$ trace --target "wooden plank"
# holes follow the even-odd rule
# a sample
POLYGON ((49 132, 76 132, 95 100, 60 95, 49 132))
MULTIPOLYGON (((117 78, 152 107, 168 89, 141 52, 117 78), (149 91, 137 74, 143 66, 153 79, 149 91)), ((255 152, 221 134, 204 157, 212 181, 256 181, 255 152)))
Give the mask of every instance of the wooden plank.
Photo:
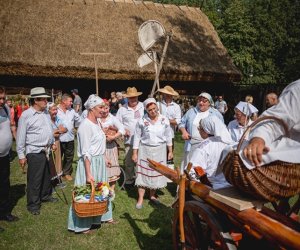
POLYGON ((265 202, 260 200, 255 199, 250 197, 246 197, 239 193, 237 189, 233 187, 229 187, 225 188, 216 190, 210 190, 209 195, 210 196, 219 201, 223 203, 240 211, 242 211, 250 208, 254 208, 259 211, 260 211, 262 207, 265 202))

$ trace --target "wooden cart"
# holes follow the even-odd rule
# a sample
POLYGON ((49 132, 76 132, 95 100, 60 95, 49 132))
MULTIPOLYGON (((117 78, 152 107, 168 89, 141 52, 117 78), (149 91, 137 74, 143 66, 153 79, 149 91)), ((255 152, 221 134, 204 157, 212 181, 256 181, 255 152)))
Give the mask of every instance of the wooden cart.
POLYGON ((287 200, 280 203, 273 203, 275 210, 268 208, 263 205, 257 209, 254 204, 252 208, 245 208, 238 209, 215 194, 206 185, 187 179, 185 174, 180 175, 180 173, 152 160, 148 159, 151 167, 179 185, 178 198, 173 206, 175 210, 173 221, 173 243, 174 249, 280 249, 300 249, 300 223, 290 218, 290 213, 299 213, 300 201, 300 197, 292 207, 289 206, 287 200))

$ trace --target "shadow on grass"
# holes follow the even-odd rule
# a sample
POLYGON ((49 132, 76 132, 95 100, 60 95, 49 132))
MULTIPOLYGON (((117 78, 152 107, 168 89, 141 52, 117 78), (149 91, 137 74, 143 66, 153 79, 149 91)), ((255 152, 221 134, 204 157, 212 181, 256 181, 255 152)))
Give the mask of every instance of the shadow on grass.
POLYGON ((13 150, 12 149, 9 153, 10 158, 10 162, 14 161, 14 160, 17 156, 17 152, 13 150))
POLYGON ((127 219, 131 227, 140 249, 150 250, 155 249, 172 249, 172 243, 171 241, 172 237, 170 228, 171 226, 171 219, 170 215, 172 214, 172 209, 162 204, 158 206, 150 204, 154 209, 149 215, 149 217, 145 219, 135 219, 128 213, 123 214, 125 219, 127 219), (140 228, 137 222, 147 223, 151 230, 158 230, 155 235, 148 234, 143 232, 140 228))
POLYGON ((177 184, 175 183, 168 183, 166 189, 168 190, 172 197, 175 197, 177 192, 177 184))
POLYGON ((10 191, 10 200, 11 212, 13 209, 17 204, 19 199, 21 199, 24 195, 25 197, 25 191, 26 185, 24 184, 18 184, 11 186, 10 191))

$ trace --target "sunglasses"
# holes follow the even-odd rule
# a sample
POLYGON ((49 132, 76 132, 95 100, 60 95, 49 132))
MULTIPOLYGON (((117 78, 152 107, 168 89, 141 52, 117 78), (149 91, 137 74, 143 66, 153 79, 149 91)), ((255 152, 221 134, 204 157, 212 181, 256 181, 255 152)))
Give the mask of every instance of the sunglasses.
POLYGON ((6 100, 6 97, 0 97, 0 100, 6 100))
POLYGON ((47 101, 47 98, 36 98, 36 101, 47 101))

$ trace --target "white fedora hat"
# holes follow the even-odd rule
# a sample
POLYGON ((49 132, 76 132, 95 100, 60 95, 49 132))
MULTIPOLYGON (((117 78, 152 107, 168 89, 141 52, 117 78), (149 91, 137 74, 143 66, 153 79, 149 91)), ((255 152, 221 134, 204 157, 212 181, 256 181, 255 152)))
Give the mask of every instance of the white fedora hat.
POLYGON ((31 89, 29 98, 50 98, 49 94, 48 96, 44 88, 42 87, 37 87, 32 89, 31 89))

